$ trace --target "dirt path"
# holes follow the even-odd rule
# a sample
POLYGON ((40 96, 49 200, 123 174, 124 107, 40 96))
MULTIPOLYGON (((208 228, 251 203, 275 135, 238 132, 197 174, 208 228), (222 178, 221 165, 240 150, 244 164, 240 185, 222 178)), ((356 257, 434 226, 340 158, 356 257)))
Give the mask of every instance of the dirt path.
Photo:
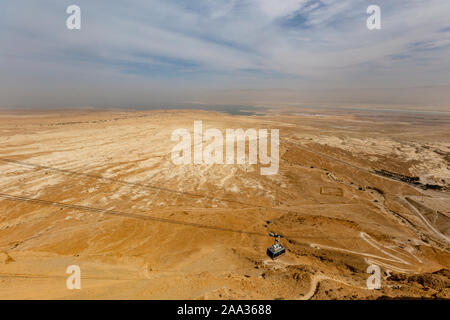
POLYGON ((312 279, 310 288, 307 293, 305 293, 303 297, 302 297, 297 300, 310 300, 317 292, 318 287, 320 282, 324 280, 329 280, 333 281, 352 287, 365 290, 369 290, 366 287, 356 286, 348 283, 344 281, 333 278, 328 276, 322 275, 314 275, 312 279))

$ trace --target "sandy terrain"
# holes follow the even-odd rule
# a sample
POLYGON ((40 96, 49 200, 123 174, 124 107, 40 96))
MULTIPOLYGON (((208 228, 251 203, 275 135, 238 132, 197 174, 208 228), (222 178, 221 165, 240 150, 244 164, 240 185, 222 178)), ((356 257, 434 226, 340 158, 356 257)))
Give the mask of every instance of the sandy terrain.
POLYGON ((0 111, 0 299, 335 299, 420 298, 450 298, 450 116, 446 114, 387 115, 382 112, 349 111, 335 112, 286 109, 282 111, 266 110, 266 115, 236 116, 215 112, 185 110, 149 111, 0 111), (174 165, 171 160, 171 134, 174 129, 185 128, 192 131, 194 120, 203 120, 203 129, 216 128, 224 132, 228 128, 280 129, 280 168, 278 175, 262 176, 258 165, 174 165), (269 232, 281 233, 288 253, 274 262, 264 252, 272 243, 269 232), (67 290, 65 269, 70 265, 81 266, 82 290, 67 290), (377 264, 382 269, 382 286, 380 290, 367 290, 367 266, 377 264))

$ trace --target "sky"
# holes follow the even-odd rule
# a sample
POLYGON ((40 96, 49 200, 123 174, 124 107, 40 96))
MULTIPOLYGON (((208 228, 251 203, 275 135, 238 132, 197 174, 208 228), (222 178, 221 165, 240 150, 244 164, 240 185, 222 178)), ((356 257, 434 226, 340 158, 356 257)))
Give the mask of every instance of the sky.
POLYGON ((0 107, 24 108, 63 107, 140 107, 190 103, 275 104, 280 103, 386 103, 436 105, 450 105, 450 1, 446 0, 130 0, 113 1, 101 0, 21 0, 3 2, 0 11, 0 107), (66 8, 73 3, 81 8, 81 30, 68 30, 66 26, 66 8), (375 4, 381 7, 381 30, 370 30, 366 27, 367 7, 375 4))

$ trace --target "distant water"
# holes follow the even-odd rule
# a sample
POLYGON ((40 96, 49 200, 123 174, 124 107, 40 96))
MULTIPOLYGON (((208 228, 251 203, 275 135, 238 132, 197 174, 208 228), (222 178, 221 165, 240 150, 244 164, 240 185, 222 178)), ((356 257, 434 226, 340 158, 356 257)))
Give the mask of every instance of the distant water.
POLYGON ((332 108, 334 107, 316 106, 312 106, 308 107, 298 107, 298 109, 303 109, 305 108, 310 109, 314 109, 321 110, 319 109, 330 111, 337 111, 341 110, 348 111, 357 111, 361 112, 380 113, 385 113, 383 112, 390 113, 408 114, 427 115, 441 115, 450 116, 450 111, 445 111, 425 110, 403 109, 381 108, 375 108, 368 107, 364 108, 352 107, 338 107, 332 108))
POLYGON ((267 109, 263 107, 249 106, 223 105, 176 105, 174 106, 150 107, 143 107, 137 108, 143 110, 186 110, 190 109, 201 110, 222 112, 227 114, 234 115, 248 116, 257 115, 262 115, 261 112, 267 109))
POLYGON ((343 108, 341 109, 347 110, 351 110, 373 112, 386 112, 403 113, 410 114, 437 115, 450 115, 450 112, 444 111, 436 111, 430 110, 432 111, 424 110, 419 110, 399 109, 384 109, 356 108, 343 108))

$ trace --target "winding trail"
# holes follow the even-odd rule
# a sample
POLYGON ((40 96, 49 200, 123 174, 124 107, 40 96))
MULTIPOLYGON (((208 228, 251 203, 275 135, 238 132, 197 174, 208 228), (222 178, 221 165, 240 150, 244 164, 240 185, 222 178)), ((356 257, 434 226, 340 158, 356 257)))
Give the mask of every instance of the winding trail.
POLYGON ((417 214, 420 218, 426 225, 430 230, 434 232, 437 236, 444 240, 448 243, 450 243, 450 238, 440 232, 440 231, 433 227, 433 226, 428 220, 425 216, 423 216, 421 212, 413 205, 408 201, 407 197, 404 198, 405 201, 415 214, 417 214))
POLYGON ((344 281, 333 278, 328 276, 322 275, 316 275, 312 277, 311 284, 310 288, 307 293, 306 293, 300 298, 296 300, 310 300, 317 292, 318 287, 321 281, 325 280, 329 280, 337 282, 345 285, 348 286, 365 290, 370 290, 366 288, 368 287, 363 287, 350 284, 344 281))

